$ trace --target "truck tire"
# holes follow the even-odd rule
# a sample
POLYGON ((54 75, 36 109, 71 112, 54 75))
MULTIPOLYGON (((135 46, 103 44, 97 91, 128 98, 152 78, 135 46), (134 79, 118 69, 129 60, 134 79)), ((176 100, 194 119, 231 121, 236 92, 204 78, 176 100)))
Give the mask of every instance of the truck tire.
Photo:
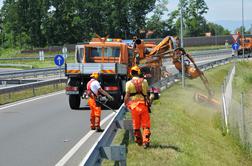
POLYGON ((71 109, 79 109, 80 107, 80 96, 78 95, 69 95, 69 105, 71 109))

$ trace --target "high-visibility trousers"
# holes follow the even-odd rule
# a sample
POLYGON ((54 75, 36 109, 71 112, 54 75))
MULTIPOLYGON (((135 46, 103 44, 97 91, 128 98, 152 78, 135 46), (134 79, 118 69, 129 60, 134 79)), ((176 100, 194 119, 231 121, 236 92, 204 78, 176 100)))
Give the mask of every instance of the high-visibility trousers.
POLYGON ((145 103, 141 102, 136 103, 131 101, 129 105, 128 106, 132 113, 132 118, 134 133, 135 136, 137 141, 135 142, 139 143, 139 139, 140 135, 142 135, 142 138, 141 139, 143 143, 148 143, 150 140, 150 134, 151 136, 150 127, 151 127, 150 120, 150 116, 148 110, 148 108, 145 103), (141 134, 141 133, 140 128, 142 127, 143 129, 143 133, 141 134), (135 105, 134 106, 132 109, 131 105, 135 105))
POLYGON ((88 99, 88 104, 90 108, 90 116, 91 128, 95 127, 99 127, 100 125, 101 108, 102 107, 98 107, 96 104, 96 103, 95 99, 91 98, 88 99))

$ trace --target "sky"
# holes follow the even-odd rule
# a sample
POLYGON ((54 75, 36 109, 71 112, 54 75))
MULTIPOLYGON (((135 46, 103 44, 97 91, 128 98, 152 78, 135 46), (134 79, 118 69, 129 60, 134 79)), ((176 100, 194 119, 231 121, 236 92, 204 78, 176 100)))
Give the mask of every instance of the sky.
MULTIPOLYGON (((205 18, 209 21, 212 22, 217 23, 232 31, 237 27, 241 26, 242 22, 242 0, 205 0, 206 3, 209 9, 207 14, 205 14, 205 18)), ((252 7, 252 0, 243 0, 244 2, 244 16, 245 24, 246 28, 247 28, 251 27, 252 21, 252 13, 251 15, 252 7)), ((170 12, 177 8, 177 3, 178 5, 179 0, 169 0, 168 8, 170 12)), ((0 7, 2 7, 3 1, 4 0, 0 0, 0 7)))
MULTIPOLYGON (((242 0, 205 0, 206 3, 209 9, 208 12, 205 16, 207 20, 211 21, 224 20, 228 20, 237 21, 242 19, 242 0)), ((251 9, 252 11, 252 0, 244 0, 244 19, 247 20, 252 20, 251 9)), ((175 10, 179 1, 180 0, 169 0, 169 2, 168 7, 169 11, 175 10)))
MULTIPOLYGON (((209 9, 207 13, 204 15, 207 20, 207 21, 219 24, 229 30, 230 30, 232 34, 234 32, 236 28, 240 27, 242 24, 242 0, 205 0, 206 3, 209 9)), ((246 28, 247 29, 251 27, 252 27, 252 13, 251 15, 252 7, 252 0, 243 0, 244 4, 244 24, 246 28)), ((177 8, 177 6, 179 2, 179 0, 169 0, 168 8, 170 12, 177 8)))

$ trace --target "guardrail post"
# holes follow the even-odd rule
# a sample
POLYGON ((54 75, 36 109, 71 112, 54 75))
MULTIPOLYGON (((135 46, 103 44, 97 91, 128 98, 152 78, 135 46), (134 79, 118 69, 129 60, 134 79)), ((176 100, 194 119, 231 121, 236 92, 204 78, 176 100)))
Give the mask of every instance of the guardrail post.
POLYGON ((119 165, 122 166, 126 166, 126 149, 125 145, 115 145, 107 147, 102 147, 101 150, 101 157, 106 159, 116 161, 114 162, 119 162, 119 165))
POLYGON ((119 128, 124 129, 129 131, 129 140, 131 141, 135 140, 134 139, 133 129, 132 120, 119 120, 121 121, 117 121, 116 123, 118 127, 119 128))
POLYGON ((32 88, 33 86, 32 90, 33 88, 33 96, 35 96, 36 95, 35 90, 35 86, 33 84, 32 88))

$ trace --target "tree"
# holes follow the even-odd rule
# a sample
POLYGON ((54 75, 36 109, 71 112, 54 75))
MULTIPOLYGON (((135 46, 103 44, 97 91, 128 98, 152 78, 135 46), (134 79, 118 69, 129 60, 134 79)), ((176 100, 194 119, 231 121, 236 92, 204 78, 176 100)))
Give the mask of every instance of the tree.
POLYGON ((112 37, 131 37, 134 35, 138 35, 140 30, 145 27, 146 14, 153 10, 156 0, 130 0, 132 1, 124 0, 94 0, 90 1, 84 0, 5 0, 0 13, 1 13, 2 26, 1 27, 4 31, 5 44, 11 47, 17 46, 22 47, 28 45, 35 47, 42 47, 46 45, 61 45, 65 43, 75 43, 84 40, 89 40, 96 33, 103 37, 108 34, 112 37))
POLYGON ((162 18, 167 11, 168 13, 168 7, 167 9, 168 1, 169 0, 160 0, 155 6, 153 13, 153 15, 149 18, 147 18, 146 25, 147 35, 150 31, 152 34, 146 36, 149 37, 154 38, 163 37, 167 35, 169 30, 169 29, 168 25, 167 20, 162 20, 162 18))
POLYGON ((207 28, 208 30, 206 31, 211 32, 211 34, 215 36, 216 35, 229 35, 230 33, 230 31, 226 29, 222 26, 214 23, 209 22, 208 24, 207 22, 207 28))

